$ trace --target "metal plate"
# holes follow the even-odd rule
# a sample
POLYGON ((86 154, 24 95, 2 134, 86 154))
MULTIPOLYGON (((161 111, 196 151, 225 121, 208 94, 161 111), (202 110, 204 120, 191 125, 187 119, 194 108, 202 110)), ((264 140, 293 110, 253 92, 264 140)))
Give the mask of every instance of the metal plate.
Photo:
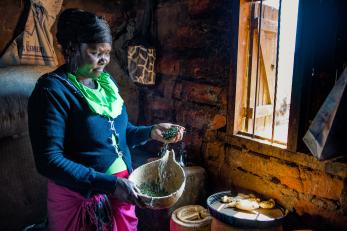
POLYGON ((212 195, 208 197, 207 202, 208 207, 210 211, 211 215, 223 222, 232 225, 240 227, 251 228, 263 228, 272 227, 283 223, 285 218, 289 212, 277 203, 274 209, 257 209, 250 211, 246 211, 235 208, 226 208, 226 204, 220 202, 220 198, 225 195, 229 196, 233 196, 231 191, 224 191, 212 195))

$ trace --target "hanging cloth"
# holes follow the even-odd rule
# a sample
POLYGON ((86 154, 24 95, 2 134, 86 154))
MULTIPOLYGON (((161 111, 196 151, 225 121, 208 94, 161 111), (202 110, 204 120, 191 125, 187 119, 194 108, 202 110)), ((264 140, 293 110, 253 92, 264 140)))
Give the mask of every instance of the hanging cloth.
POLYGON ((50 31, 53 24, 55 22, 56 16, 59 12, 61 8, 63 0, 30 0, 30 7, 24 31, 16 37, 12 43, 8 47, 0 59, 0 66, 15 65, 27 64, 28 65, 41 65, 54 66, 58 65, 57 59, 53 44, 53 37, 50 31))

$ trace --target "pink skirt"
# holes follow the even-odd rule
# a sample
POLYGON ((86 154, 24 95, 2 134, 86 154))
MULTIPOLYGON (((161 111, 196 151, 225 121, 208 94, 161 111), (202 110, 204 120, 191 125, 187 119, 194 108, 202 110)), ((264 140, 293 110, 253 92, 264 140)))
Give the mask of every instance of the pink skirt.
MULTIPOLYGON (((49 230, 54 231, 90 231, 94 230, 101 231, 136 231, 138 220, 135 214, 135 206, 110 197, 104 194, 95 195, 90 198, 85 198, 80 194, 62 186, 60 186, 49 180, 48 183, 48 202, 47 200, 48 214, 49 230)), ((125 178, 128 178, 128 172, 127 170, 113 175, 125 178)))

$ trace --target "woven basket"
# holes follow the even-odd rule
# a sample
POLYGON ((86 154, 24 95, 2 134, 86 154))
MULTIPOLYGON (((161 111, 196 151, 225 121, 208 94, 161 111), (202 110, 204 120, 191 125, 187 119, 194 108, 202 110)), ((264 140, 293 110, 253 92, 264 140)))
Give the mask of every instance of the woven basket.
POLYGON ((173 150, 167 151, 165 155, 160 159, 143 165, 134 170, 129 176, 129 180, 133 182, 139 187, 142 183, 157 182, 159 181, 159 170, 162 166, 163 171, 160 175, 164 176, 162 180, 163 189, 169 194, 161 197, 153 197, 146 195, 142 194, 138 194, 139 196, 144 202, 148 208, 155 209, 159 209, 168 208, 174 205, 183 193, 185 185, 185 174, 183 168, 177 163, 175 159, 175 155, 173 150))

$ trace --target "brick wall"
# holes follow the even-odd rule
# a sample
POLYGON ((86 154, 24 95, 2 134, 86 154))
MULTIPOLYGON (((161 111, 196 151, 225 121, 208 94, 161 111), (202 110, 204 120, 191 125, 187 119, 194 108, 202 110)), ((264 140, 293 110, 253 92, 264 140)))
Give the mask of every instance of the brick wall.
POLYGON ((187 132, 184 140, 189 156, 189 161, 202 163, 201 148, 204 134, 207 129, 217 129, 225 126, 226 122, 227 92, 227 82, 229 69, 231 36, 230 35, 230 1, 213 1, 207 0, 201 1, 183 0, 181 1, 160 1, 156 11, 156 16, 158 44, 157 80, 155 87, 142 89, 146 97, 143 101, 144 115, 140 117, 140 121, 148 124, 169 121, 175 122, 186 126, 187 132))
MULTIPOLYGON (((177 1, 160 1, 156 14, 158 25, 158 46, 157 81, 156 86, 142 90, 145 97, 140 107, 145 111, 144 116, 138 119, 148 124, 167 121, 172 121, 185 126, 188 131, 184 139, 189 157, 189 161, 201 164, 207 169, 210 178, 211 192, 238 187, 253 190, 266 196, 272 197, 292 211, 296 211, 301 218, 296 221, 300 228, 318 228, 323 229, 334 224, 338 227, 347 227, 347 205, 346 201, 347 187, 346 181, 347 171, 347 164, 328 161, 324 162, 317 161, 310 154, 294 153, 264 144, 257 143, 241 138, 228 136, 225 132, 228 82, 229 72, 231 34, 230 27, 231 13, 230 8, 231 0, 217 1, 175 0, 177 1)), ((158 150, 149 147, 153 152, 158 150)))

